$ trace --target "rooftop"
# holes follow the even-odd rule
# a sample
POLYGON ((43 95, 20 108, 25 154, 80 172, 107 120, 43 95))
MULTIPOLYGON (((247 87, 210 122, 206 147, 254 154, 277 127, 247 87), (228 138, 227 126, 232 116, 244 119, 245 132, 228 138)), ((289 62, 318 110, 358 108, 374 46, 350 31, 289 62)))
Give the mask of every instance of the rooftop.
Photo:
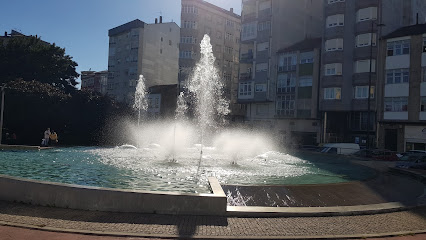
POLYGON ((241 16, 235 13, 225 9, 217 6, 206 1, 202 0, 183 0, 182 3, 182 5, 186 3, 184 2, 194 1, 198 3, 202 4, 210 8, 212 8, 218 11, 222 12, 231 16, 235 18, 241 19, 241 16))
POLYGON ((108 36, 111 36, 119 34, 130 30, 134 28, 143 28, 145 23, 142 21, 138 19, 136 19, 132 21, 119 26, 111 29, 108 32, 108 36))
POLYGON ((400 28, 383 37, 383 39, 387 39, 400 37, 407 36, 418 35, 426 33, 426 24, 415 24, 417 25, 412 25, 400 28))

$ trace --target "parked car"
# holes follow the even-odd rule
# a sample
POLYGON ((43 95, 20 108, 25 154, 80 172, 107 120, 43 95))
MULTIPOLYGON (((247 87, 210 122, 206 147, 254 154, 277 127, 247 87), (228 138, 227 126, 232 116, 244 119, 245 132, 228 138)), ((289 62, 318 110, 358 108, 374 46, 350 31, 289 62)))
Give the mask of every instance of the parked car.
POLYGON ((426 155, 412 155, 410 156, 406 156, 406 160, 402 161, 398 161, 395 166, 401 168, 409 168, 422 169, 426 169, 426 155))
POLYGON ((398 154, 397 155, 400 161, 407 161, 409 160, 411 156, 426 156, 426 151, 418 150, 411 150, 406 152, 398 154))
POLYGON ((360 148, 358 144, 350 143, 327 143, 329 144, 324 144, 323 149, 320 151, 323 153, 336 154, 349 155, 354 153, 360 150, 360 148))
POLYGON ((359 157, 370 158, 377 160, 390 161, 395 161, 399 160, 399 159, 396 153, 385 149, 363 149, 361 150, 356 152, 352 155, 359 157))

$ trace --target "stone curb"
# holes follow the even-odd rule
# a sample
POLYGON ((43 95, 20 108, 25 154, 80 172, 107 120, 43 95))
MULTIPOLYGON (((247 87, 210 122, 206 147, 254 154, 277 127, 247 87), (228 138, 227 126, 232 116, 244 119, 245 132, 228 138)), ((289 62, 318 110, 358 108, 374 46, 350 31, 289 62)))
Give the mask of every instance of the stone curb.
POLYGON ((422 205, 406 206, 396 202, 391 202, 387 203, 366 205, 349 206, 329 207, 284 207, 280 208, 276 207, 252 207, 228 206, 226 216, 229 217, 318 217, 341 216, 368 215, 403 211, 423 207, 422 205))
POLYGON ((426 230, 406 231, 385 233, 369 234, 340 235, 307 236, 208 236, 198 235, 192 236, 178 235, 156 234, 133 233, 123 232, 110 232, 94 231, 86 230, 68 229, 49 227, 42 227, 34 225, 23 224, 0 221, 0 225, 4 226, 17 227, 36 230, 54 232, 63 233, 78 234, 100 236, 123 237, 132 237, 165 238, 178 238, 205 239, 347 239, 370 238, 376 238, 391 237, 407 235, 423 234, 426 233, 426 230))

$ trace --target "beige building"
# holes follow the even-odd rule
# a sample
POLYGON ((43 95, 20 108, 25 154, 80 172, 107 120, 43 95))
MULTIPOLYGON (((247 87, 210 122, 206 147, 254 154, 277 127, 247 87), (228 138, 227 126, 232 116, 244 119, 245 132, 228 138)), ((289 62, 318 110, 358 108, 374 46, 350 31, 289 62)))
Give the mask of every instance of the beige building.
POLYGON ((159 23, 149 24, 143 22, 138 19, 109 30, 109 46, 108 75, 107 94, 114 97, 117 101, 129 102, 133 101, 136 84, 140 74, 145 77, 147 88, 158 85, 172 85, 178 83, 178 70, 179 42, 180 30, 178 25, 175 22, 163 23, 161 16, 159 23))
POLYGON ((411 150, 426 150, 426 24, 417 24, 400 28, 385 36, 380 42, 380 63, 378 68, 381 73, 378 84, 378 96, 379 100, 378 111, 378 147, 400 152, 411 150))
POLYGON ((182 0, 181 21, 181 32, 179 50, 179 69, 180 67, 179 81, 181 90, 185 87, 185 83, 191 71, 200 57, 200 43, 205 33, 210 36, 213 50, 219 72, 225 83, 225 95, 231 102, 231 116, 233 120, 242 114, 241 109, 237 102, 238 74, 239 49, 240 35, 240 25, 241 21, 240 16, 234 13, 232 8, 228 11, 207 2, 200 0, 182 0))

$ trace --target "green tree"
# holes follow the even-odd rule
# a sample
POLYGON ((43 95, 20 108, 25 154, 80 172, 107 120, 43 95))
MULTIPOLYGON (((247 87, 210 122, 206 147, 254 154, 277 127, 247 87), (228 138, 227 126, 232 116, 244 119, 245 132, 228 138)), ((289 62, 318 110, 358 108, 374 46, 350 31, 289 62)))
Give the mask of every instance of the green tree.
POLYGON ((18 79, 22 79, 25 81, 30 81, 35 80, 43 83, 47 83, 58 88, 68 93, 74 91, 77 84, 76 80, 79 75, 76 71, 77 64, 69 55, 65 55, 65 49, 59 47, 54 44, 47 43, 36 37, 30 36, 17 36, 19 37, 0 38, 0 85, 18 79))

